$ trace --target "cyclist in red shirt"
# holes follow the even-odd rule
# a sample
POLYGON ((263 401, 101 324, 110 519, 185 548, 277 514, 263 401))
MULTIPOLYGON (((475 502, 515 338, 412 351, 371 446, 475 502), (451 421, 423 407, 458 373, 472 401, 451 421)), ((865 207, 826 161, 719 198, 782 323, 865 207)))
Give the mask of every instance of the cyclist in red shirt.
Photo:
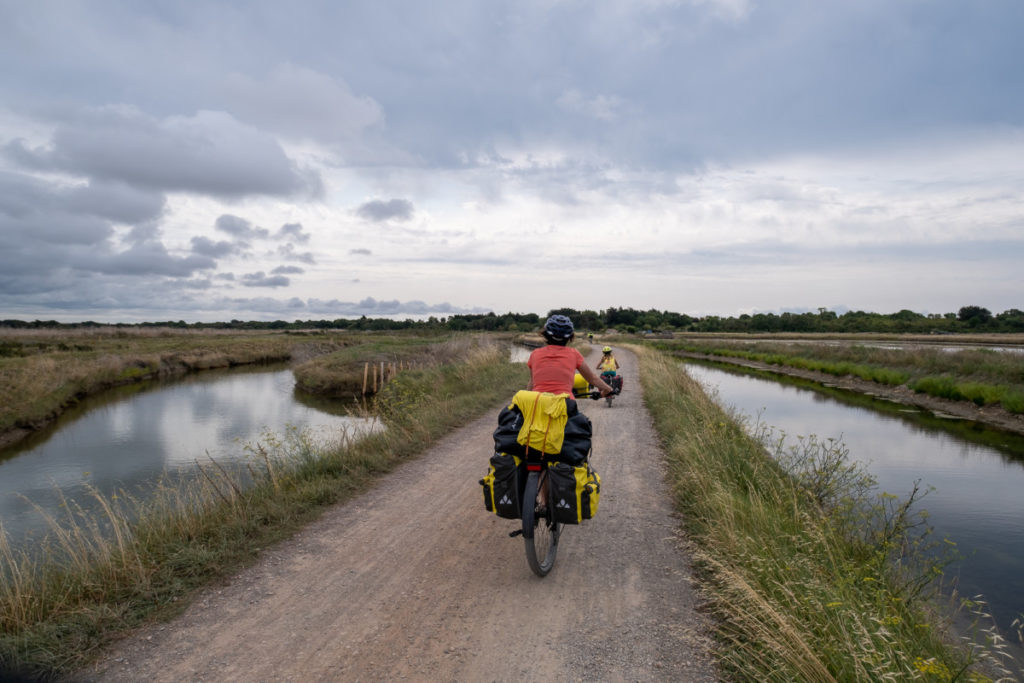
POLYGON ((543 332, 547 345, 532 352, 527 362, 532 374, 528 389, 543 392, 572 394, 573 378, 577 370, 592 385, 599 389, 603 398, 611 394, 614 390, 588 366, 579 351, 566 345, 574 338, 574 327, 570 319, 563 315, 551 315, 544 325, 543 332))

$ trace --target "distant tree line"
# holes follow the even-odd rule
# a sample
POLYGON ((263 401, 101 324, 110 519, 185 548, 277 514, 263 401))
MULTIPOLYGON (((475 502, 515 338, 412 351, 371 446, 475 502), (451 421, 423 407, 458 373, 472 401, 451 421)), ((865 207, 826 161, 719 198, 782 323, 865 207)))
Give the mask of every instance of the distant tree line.
POLYGON ((196 329, 279 330, 332 330, 375 331, 404 330, 532 332, 538 329, 546 317, 553 314, 568 315, 579 333, 602 332, 610 328, 625 333, 664 332, 720 332, 743 333, 795 332, 810 333, 855 333, 859 332, 932 334, 978 332, 1024 332, 1024 311, 1013 308, 994 316, 986 307, 963 306, 957 313, 921 314, 906 309, 890 314, 853 311, 839 314, 821 307, 817 312, 744 314, 734 317, 705 316, 697 317, 675 312, 614 307, 599 311, 564 308, 551 310, 544 318, 534 313, 476 314, 460 314, 444 317, 432 316, 424 320, 375 318, 320 320, 232 321, 211 323, 176 321, 104 324, 92 321, 76 322, 2 320, 0 326, 21 329, 109 327, 162 327, 196 329))

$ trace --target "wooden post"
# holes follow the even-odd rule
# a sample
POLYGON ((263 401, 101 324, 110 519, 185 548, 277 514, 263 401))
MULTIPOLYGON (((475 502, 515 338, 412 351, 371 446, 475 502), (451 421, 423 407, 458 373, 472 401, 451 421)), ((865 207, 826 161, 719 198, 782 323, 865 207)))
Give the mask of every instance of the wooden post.
POLYGON ((376 363, 373 367, 373 393, 376 394, 377 392, 377 368, 376 363))
POLYGON ((362 390, 362 395, 365 396, 367 391, 367 386, 369 365, 367 361, 364 365, 364 372, 362 390))

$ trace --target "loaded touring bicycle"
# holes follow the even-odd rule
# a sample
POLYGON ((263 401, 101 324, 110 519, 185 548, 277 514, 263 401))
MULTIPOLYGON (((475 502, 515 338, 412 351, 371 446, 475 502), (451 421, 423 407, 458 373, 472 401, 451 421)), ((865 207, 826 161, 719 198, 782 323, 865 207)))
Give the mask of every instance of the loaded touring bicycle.
MULTIPOLYGON (((523 536, 527 561, 534 574, 544 577, 554 565, 561 533, 565 524, 578 524, 596 515, 600 491, 600 477, 589 463, 591 435, 590 421, 576 406, 575 401, 565 395, 544 394, 530 391, 519 391, 510 405, 499 413, 499 427, 494 431, 495 449, 487 473, 481 481, 486 509, 500 517, 519 520, 522 525, 510 533, 510 537, 523 536)), ((600 392, 594 391, 585 396, 595 399, 600 398, 600 392)))

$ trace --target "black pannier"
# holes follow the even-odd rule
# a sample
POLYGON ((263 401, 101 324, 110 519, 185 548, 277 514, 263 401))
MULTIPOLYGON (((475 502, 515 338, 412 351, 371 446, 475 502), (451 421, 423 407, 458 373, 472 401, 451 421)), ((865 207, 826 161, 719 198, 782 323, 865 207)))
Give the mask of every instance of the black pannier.
MULTIPOLYGON (((592 428, 591 422, 585 414, 579 411, 575 401, 567 398, 567 420, 564 430, 564 438, 561 451, 557 454, 549 454, 549 459, 569 463, 575 465, 583 462, 588 456, 591 450, 592 428)), ((495 452, 511 454, 521 458, 525 456, 525 447, 516 441, 523 426, 523 415, 517 406, 513 405, 502 409, 498 417, 498 427, 493 433, 495 452)))
POLYGON ((500 517, 518 520, 521 516, 521 502, 525 480, 525 469, 520 458, 506 453, 496 452, 491 458, 487 474, 479 482, 483 488, 485 508, 500 517))

